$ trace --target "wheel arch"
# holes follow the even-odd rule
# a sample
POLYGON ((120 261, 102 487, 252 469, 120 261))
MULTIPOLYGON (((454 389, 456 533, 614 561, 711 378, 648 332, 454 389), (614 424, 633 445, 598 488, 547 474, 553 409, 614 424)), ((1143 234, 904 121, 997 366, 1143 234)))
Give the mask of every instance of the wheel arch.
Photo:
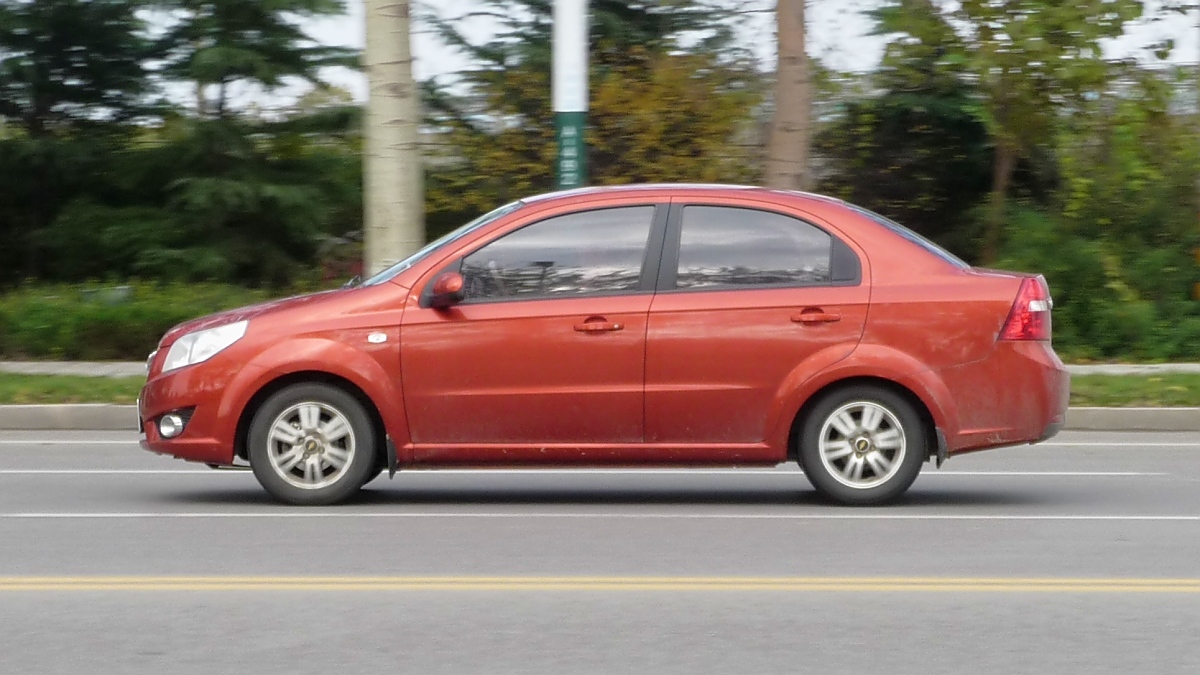
POLYGON ((365 409, 371 421, 376 441, 374 451, 377 464, 387 465, 388 461, 387 430, 377 405, 365 391, 351 380, 329 372, 317 370, 301 370, 276 377, 263 385, 252 395, 240 413, 234 434, 234 456, 248 461, 248 438, 250 427, 255 415, 268 398, 278 392, 292 385, 308 383, 325 384, 339 389, 355 398, 365 409))
POLYGON ((923 424, 927 451, 927 458, 938 450, 939 444, 939 430, 935 419, 929 407, 919 395, 907 386, 899 382, 884 377, 863 375, 843 378, 829 383, 812 393, 802 404, 793 419, 788 433, 787 448, 787 460, 792 461, 799 461, 799 439, 801 429, 814 408, 826 397, 840 390, 855 386, 869 385, 885 389, 901 397, 914 407, 923 424))

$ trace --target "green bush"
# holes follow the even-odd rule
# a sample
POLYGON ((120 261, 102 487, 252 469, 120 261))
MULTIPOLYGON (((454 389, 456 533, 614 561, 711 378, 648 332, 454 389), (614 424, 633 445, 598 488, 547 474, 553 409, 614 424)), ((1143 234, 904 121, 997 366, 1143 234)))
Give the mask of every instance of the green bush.
MULTIPOLYGON (((1126 361, 1200 361, 1200 303, 1178 290, 1200 272, 1187 259, 1165 260, 1161 249, 1141 251, 1126 248, 1116 257, 1107 243, 1072 235, 1052 219, 1035 211, 1018 211, 1011 218, 1009 245, 996 267, 1042 273, 1047 278, 1055 301, 1053 333, 1056 351, 1067 361, 1121 360, 1126 361), (1168 287, 1146 269, 1153 265, 1181 279, 1168 287)), ((156 283, 57 285, 26 285, 0 295, 0 359, 141 360, 154 348, 163 333, 178 323, 219 311, 331 286, 314 280, 283 291, 257 290, 215 283, 156 283)))
POLYGON ((1054 297, 1053 328, 1055 348, 1066 359, 1077 361, 1102 360, 1144 361, 1200 360, 1200 303, 1188 297, 1200 271, 1186 246, 1152 247, 1130 240, 1097 239, 1075 232, 1065 223, 1042 212, 1015 208, 1009 219, 1005 252, 996 267, 1044 274, 1054 297))
POLYGON ((140 360, 145 358, 166 331, 180 322, 215 312, 315 289, 298 287, 289 292, 272 292, 219 284, 168 284, 135 283, 124 286, 104 285, 31 285, 0 295, 0 359, 140 360))

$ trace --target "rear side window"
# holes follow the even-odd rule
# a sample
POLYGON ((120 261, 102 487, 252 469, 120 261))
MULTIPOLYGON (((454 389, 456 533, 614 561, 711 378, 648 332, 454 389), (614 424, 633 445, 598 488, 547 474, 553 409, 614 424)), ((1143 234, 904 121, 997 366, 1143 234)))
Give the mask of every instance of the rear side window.
POLYGON ((493 300, 633 292, 639 290, 649 236, 655 212, 655 206, 635 206, 586 211, 553 217, 529 225, 495 240, 464 259, 461 269, 465 282, 465 300, 493 300))
POLYGON ((828 285, 832 282, 831 267, 832 238, 828 233, 806 222, 776 213, 735 207, 705 206, 684 206, 682 215, 678 267, 675 289, 735 288, 788 285, 828 285))
POLYGON ((969 269, 970 265, 956 256, 915 232, 881 215, 860 207, 852 205, 847 205, 851 209, 888 229, 948 263, 963 269, 969 269))

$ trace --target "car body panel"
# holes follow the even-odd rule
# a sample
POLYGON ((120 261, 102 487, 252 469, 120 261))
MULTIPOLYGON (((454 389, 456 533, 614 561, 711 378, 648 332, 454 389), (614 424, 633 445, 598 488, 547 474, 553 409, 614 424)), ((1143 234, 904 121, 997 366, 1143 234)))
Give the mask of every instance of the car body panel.
POLYGON ((1044 342, 999 342, 994 355, 989 358, 942 370, 937 374, 956 395, 960 430, 950 448, 951 454, 1041 439, 1049 427, 1059 428, 1064 423, 1069 397, 1069 374, 1056 354, 1044 342))
MULTIPOLYGON (((817 372, 851 353, 862 335, 870 297, 870 266, 863 251, 843 232, 795 204, 706 194, 677 196, 672 199, 674 214, 666 237, 669 247, 678 244, 684 206, 732 207, 777 213, 807 222, 848 244, 861 261, 861 277, 856 284, 841 286, 820 285, 735 289, 691 290, 660 287, 650 310, 646 357, 646 438, 647 442, 687 444, 722 442, 732 444, 730 461, 782 461, 786 456, 786 444, 772 443, 770 436, 780 412, 773 404, 785 382, 796 372, 817 372), (838 317, 835 322, 806 324, 795 321, 801 313, 823 312, 838 317), (746 456, 746 444, 761 444, 765 455, 746 456)), ((674 264, 676 257, 667 254, 662 265, 674 264)), ((660 271, 659 279, 673 278, 673 272, 660 271)))
MULTIPOLYGON (((646 318, 652 295, 638 294, 607 297, 571 298, 462 305, 443 310, 412 308, 404 315, 402 361, 408 412, 418 462, 437 458, 424 445, 468 444, 639 443, 643 440, 643 394, 646 318), (575 330, 590 319, 622 326, 620 330, 592 333, 575 330)), ((482 462, 497 456, 475 457, 482 462)))
POLYGON ((860 287, 814 287, 763 290, 659 293, 651 307, 646 352, 646 441, 664 443, 761 442, 767 439, 769 415, 782 384, 795 368, 813 367, 812 359, 832 353, 848 357, 862 334, 867 311, 867 290, 860 287), (841 316, 838 322, 807 325, 792 321, 792 317, 805 311, 818 309, 841 316))
POLYGON ((852 354, 813 376, 801 386, 780 399, 783 415, 778 418, 776 434, 786 434, 793 417, 803 405, 824 390, 841 382, 852 380, 871 379, 892 383, 914 394, 928 411, 936 426, 949 435, 956 433, 956 412, 953 395, 937 375, 907 353, 890 347, 860 342, 852 354))
MULTIPOLYGON (((280 378, 299 373, 320 373, 344 379, 363 391, 377 405, 387 433, 394 439, 408 439, 399 372, 399 327, 407 290, 385 284, 378 287, 316 294, 277 304, 253 315, 268 320, 252 321, 245 337, 205 362, 164 373, 161 369, 168 343, 166 337, 149 367, 148 381, 139 399, 141 416, 146 427, 163 414, 183 408, 196 409, 181 438, 149 442, 151 448, 162 452, 167 446, 181 450, 167 453, 210 463, 227 464, 234 462, 235 436, 245 408, 258 392, 280 378)), ((196 330, 219 324, 204 322, 191 324, 196 330)), ((167 334, 173 339, 190 331, 184 330, 167 334)))

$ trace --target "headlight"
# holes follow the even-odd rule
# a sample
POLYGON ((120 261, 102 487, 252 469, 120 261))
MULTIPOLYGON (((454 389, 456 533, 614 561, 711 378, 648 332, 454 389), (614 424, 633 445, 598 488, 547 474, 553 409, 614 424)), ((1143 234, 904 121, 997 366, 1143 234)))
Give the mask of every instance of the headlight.
POLYGON ((202 362, 230 346, 245 335, 248 324, 246 320, 188 334, 180 338, 170 347, 163 366, 163 372, 202 362))

